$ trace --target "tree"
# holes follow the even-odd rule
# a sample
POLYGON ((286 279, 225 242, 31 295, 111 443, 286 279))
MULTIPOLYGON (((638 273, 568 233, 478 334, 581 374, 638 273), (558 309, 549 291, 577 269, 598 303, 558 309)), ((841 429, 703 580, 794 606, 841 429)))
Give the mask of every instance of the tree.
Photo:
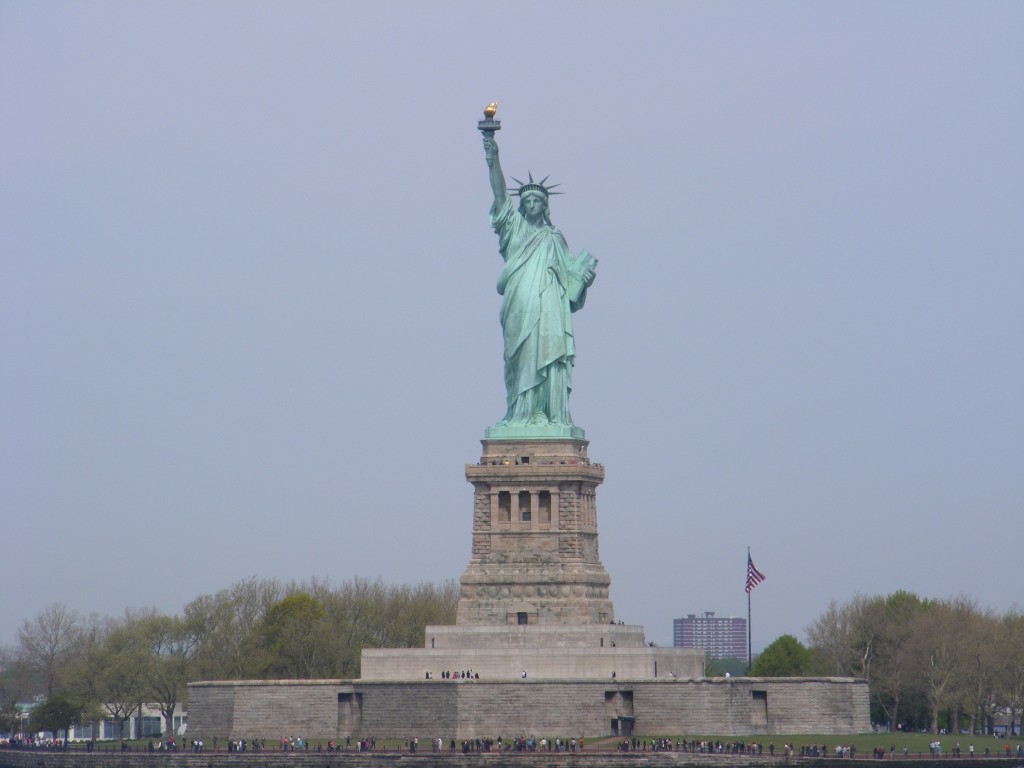
POLYGON ((816 649, 833 664, 835 676, 852 676, 856 666, 857 654, 853 648, 854 624, 856 620, 855 609, 852 602, 840 606, 833 599, 828 605, 825 612, 806 628, 806 634, 811 647, 816 649))
POLYGON ((911 660, 908 642, 912 636, 915 617, 924 604, 916 594, 905 591, 896 591, 884 599, 884 628, 879 644, 879 658, 874 670, 874 676, 870 683, 872 700, 886 716, 891 731, 896 729, 899 722, 901 704, 908 692, 910 676, 907 671, 911 660))
MULTIPOLYGON (((119 622, 111 622, 103 636, 89 651, 86 662, 87 675, 90 682, 91 695, 109 717, 120 724, 129 719, 147 694, 144 675, 149 660, 146 646, 141 635, 133 631, 127 619, 119 622)), ((121 731, 122 738, 128 735, 121 731)))
POLYGON ((214 595, 198 597, 185 607, 185 620, 197 643, 189 668, 195 679, 237 679, 260 676, 287 677, 358 678, 363 647, 423 647, 425 625, 454 623, 460 588, 454 580, 442 584, 386 585, 382 580, 355 579, 334 587, 326 579, 285 585, 273 580, 248 579, 214 595), (323 610, 322 617, 309 616, 306 610, 318 613, 312 603, 319 603, 323 610), (293 631, 294 626, 302 626, 305 620, 306 630, 293 631))
POLYGON ((17 703, 25 697, 29 688, 29 669, 27 664, 24 660, 13 648, 4 647, 0 649, 0 731, 11 733, 18 731, 21 720, 21 714, 17 708, 17 703))
POLYGON ((832 601, 824 613, 807 628, 808 639, 812 646, 833 662, 836 675, 857 677, 871 681, 871 666, 878 654, 885 637, 886 619, 884 598, 855 595, 849 602, 841 606, 832 601))
POLYGON ((1020 722, 1024 717, 1024 614, 1014 609, 999 620, 997 639, 998 657, 1003 661, 1003 667, 998 677, 1000 682, 999 691, 1000 700, 1009 709, 1011 722, 1020 722))
POLYGON ((350 678, 358 677, 360 672, 360 650, 369 647, 423 647, 425 639, 424 630, 427 625, 454 623, 460 587, 451 581, 439 585, 427 584, 388 586, 381 580, 372 581, 357 578, 334 589, 323 583, 313 583, 308 592, 324 605, 329 633, 332 676, 350 678))
POLYGON ((31 620, 26 619, 18 632, 18 639, 21 650, 27 663, 42 676, 44 683, 44 691, 48 696, 63 683, 62 676, 70 660, 81 629, 81 622, 78 614, 59 603, 54 603, 31 620))
MULTIPOLYGON (((971 733, 975 730, 977 717, 992 711, 997 706, 999 697, 999 679, 1004 669, 1003 661, 998 657, 1003 651, 999 644, 1000 624, 993 612, 981 612, 974 609, 965 612, 961 619, 964 623, 960 631, 963 660, 956 686, 958 708, 967 707, 971 733)), ((959 730, 959 710, 951 719, 951 729, 959 730)))
POLYGON ((952 603, 933 601, 924 605, 922 610, 914 618, 911 636, 908 640, 912 674, 918 690, 926 701, 929 717, 929 731, 937 733, 939 712, 956 703, 957 695, 956 686, 965 661, 964 644, 964 632, 973 606, 960 599, 952 603))
POLYGON ((758 677, 782 677, 799 676, 806 673, 811 662, 811 653, 796 637, 787 634, 779 637, 766 647, 756 659, 751 669, 751 675, 758 677))
POLYGON ((258 629, 258 635, 263 675, 280 678, 309 678, 318 676, 327 661, 325 647, 329 632, 325 619, 326 612, 322 603, 305 592, 300 592, 288 596, 271 607, 258 629))
POLYGON ((183 702, 187 689, 189 663, 197 644, 196 638, 183 618, 152 613, 134 620, 132 631, 136 632, 146 652, 142 675, 143 691, 147 693, 145 700, 155 704, 165 720, 165 734, 172 735, 174 710, 179 702, 183 702))
POLYGON ((69 732, 73 724, 80 724, 95 719, 97 714, 95 706, 90 702, 67 691, 59 691, 52 694, 33 708, 30 713, 31 728, 35 731, 47 730, 56 733, 60 731, 69 732))
POLYGON ((358 677, 360 668, 360 654, 362 647, 379 647, 377 639, 388 634, 380 628, 380 614, 387 590, 382 581, 371 581, 357 578, 341 585, 339 589, 327 593, 315 592, 325 606, 338 648, 337 665, 339 677, 358 677))
POLYGON ((252 655, 254 634, 270 607, 285 596, 285 589, 276 580, 259 580, 251 577, 213 595, 200 596, 187 605, 184 612, 186 622, 197 641, 197 647, 191 663, 193 672, 197 679, 212 680, 239 679, 254 672, 252 655))
POLYGON ((905 669, 908 659, 906 643, 912 632, 912 620, 923 603, 914 593, 898 591, 886 597, 857 595, 844 605, 831 602, 825 612, 807 628, 807 634, 813 649, 830 660, 836 675, 862 677, 869 682, 872 703, 888 721, 891 728, 895 728, 901 703, 906 695, 906 678, 905 669))
MULTIPOLYGON (((18 697, 44 690, 64 690, 102 704, 111 718, 122 721, 143 701, 159 706, 169 732, 173 727, 173 709, 186 694, 189 679, 238 679, 255 676, 312 678, 359 677, 361 649, 368 647, 423 647, 425 626, 453 624, 461 588, 453 580, 442 584, 386 585, 382 580, 355 579, 334 587, 324 580, 286 584, 273 580, 248 579, 213 595, 198 597, 187 605, 182 617, 165 616, 152 612, 128 614, 121 620, 84 620, 57 603, 21 628, 18 653, 22 681, 40 680, 39 686, 20 685, 18 697)), ((0 718, 9 686, 0 675, 0 718)))

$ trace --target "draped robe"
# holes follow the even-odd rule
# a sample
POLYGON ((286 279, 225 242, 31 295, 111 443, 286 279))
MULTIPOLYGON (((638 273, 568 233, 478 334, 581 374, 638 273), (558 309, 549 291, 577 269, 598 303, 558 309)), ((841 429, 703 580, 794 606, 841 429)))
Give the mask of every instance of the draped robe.
POLYGON ((572 424, 568 403, 575 352, 571 314, 583 306, 586 293, 585 287, 573 302, 569 292, 569 271, 573 258, 560 231, 547 224, 534 228, 507 198, 500 207, 491 206, 490 221, 499 238, 499 250, 505 262, 497 283, 498 293, 503 296, 500 315, 504 341, 504 373, 507 396, 507 413, 501 424, 572 424))

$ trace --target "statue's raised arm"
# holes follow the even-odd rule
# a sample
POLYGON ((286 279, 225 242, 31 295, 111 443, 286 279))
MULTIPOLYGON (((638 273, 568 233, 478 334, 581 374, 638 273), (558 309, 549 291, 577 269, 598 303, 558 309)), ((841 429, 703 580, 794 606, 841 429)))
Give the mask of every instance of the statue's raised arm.
POLYGON ((489 170, 489 177, 494 199, 495 207, 499 209, 505 201, 507 194, 504 176, 500 164, 498 147, 492 131, 488 131, 483 133, 483 142, 485 157, 489 170))

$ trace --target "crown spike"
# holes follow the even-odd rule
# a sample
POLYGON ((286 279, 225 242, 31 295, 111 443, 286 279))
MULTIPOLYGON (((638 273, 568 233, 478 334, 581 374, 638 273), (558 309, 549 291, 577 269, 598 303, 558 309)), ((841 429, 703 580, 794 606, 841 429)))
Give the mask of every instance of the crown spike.
POLYGON ((514 195, 521 197, 524 193, 531 192, 538 192, 542 194, 546 197, 552 194, 564 194, 560 192, 551 192, 554 188, 560 186, 559 184, 546 185, 549 175, 537 182, 532 175, 532 172, 528 171, 528 180, 526 183, 512 176, 508 177, 518 185, 518 188, 509 188, 508 191, 514 195))

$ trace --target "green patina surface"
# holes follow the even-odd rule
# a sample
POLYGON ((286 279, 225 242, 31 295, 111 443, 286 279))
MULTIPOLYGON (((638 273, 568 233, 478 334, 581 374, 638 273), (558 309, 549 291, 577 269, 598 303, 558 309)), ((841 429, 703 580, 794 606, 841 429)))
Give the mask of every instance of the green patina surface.
POLYGON ((485 428, 484 433, 485 439, 493 440, 554 439, 585 439, 585 434, 583 428, 573 425, 554 425, 550 424, 542 426, 534 425, 526 425, 500 424, 491 427, 485 428))
POLYGON ((480 126, 494 199, 490 211, 490 224, 496 232, 504 264, 497 283, 498 293, 503 296, 500 313, 504 345, 504 376, 506 388, 506 412, 504 418, 485 432, 486 439, 583 439, 583 430, 573 424, 569 409, 575 351, 571 314, 584 306, 587 290, 594 281, 597 261, 585 250, 576 255, 570 252, 563 234, 551 224, 549 200, 553 188, 540 181, 518 182, 512 193, 520 199, 518 208, 510 201, 494 135, 498 125, 491 112, 480 126))

